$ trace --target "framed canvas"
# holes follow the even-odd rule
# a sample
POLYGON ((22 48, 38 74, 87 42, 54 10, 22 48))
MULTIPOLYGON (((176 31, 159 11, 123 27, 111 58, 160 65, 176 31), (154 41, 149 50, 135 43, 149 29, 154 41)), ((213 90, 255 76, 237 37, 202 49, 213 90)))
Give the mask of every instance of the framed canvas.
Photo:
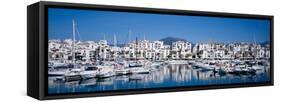
POLYGON ((28 37, 27 95, 41 100, 46 99, 71 98, 95 96, 121 95, 147 93, 213 89, 244 87, 261 86, 273 85, 273 16, 269 15, 261 15, 195 11, 164 9, 132 7, 105 5, 81 4, 54 2, 41 1, 27 7, 28 11, 28 37))

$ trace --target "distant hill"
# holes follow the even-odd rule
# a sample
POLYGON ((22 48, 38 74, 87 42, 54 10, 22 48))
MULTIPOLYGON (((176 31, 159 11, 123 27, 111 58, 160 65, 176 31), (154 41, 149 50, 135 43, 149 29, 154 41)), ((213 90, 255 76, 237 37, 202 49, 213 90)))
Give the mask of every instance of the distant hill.
POLYGON ((264 46, 271 43, 269 41, 265 41, 260 43, 261 46, 264 46))
POLYGON ((181 38, 171 37, 168 37, 160 39, 160 41, 163 41, 165 45, 172 45, 173 42, 180 41, 188 41, 186 40, 181 38))

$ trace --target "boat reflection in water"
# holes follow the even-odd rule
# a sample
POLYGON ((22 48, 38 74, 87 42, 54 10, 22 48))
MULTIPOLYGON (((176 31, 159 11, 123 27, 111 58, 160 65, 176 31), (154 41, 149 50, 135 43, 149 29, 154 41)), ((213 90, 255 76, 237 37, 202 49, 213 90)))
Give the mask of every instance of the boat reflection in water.
POLYGON ((167 64, 160 67, 156 70, 149 73, 143 74, 136 74, 122 75, 114 76, 106 78, 94 78, 90 79, 67 82, 63 80, 58 80, 63 78, 49 76, 48 85, 49 85, 48 90, 48 94, 72 93, 79 92, 95 92, 102 91, 121 90, 131 89, 154 88, 172 87, 183 86, 198 86, 202 85, 223 84, 243 83, 258 82, 265 82, 270 80, 270 72, 269 67, 266 67, 264 71, 256 74, 244 75, 231 74, 227 73, 222 74, 216 71, 204 71, 189 64, 167 64))

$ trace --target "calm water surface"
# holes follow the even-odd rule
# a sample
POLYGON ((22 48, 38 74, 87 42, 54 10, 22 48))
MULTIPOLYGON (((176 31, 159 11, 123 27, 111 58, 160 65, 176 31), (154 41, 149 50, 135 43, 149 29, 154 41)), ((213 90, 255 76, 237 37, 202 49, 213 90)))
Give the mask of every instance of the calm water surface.
POLYGON ((227 74, 225 75, 220 75, 211 71, 203 71, 199 69, 192 68, 191 66, 183 64, 181 65, 171 64, 173 65, 166 65, 148 74, 137 74, 118 76, 108 78, 104 79, 92 79, 77 81, 68 82, 58 81, 53 80, 57 77, 49 77, 48 84, 49 85, 48 90, 49 94, 72 93, 79 92, 94 92, 103 91, 120 90, 150 88, 162 88, 166 87, 185 86, 197 86, 201 85, 224 84, 242 83, 257 82, 262 82, 269 81, 270 79, 269 69, 267 69, 263 72, 256 75, 245 75, 243 76, 227 74))

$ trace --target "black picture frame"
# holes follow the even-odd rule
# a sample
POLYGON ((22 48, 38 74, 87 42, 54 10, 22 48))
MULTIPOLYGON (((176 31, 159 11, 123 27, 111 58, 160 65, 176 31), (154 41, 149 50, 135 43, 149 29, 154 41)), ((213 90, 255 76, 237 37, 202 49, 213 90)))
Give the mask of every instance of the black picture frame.
POLYGON ((226 13, 214 12, 196 11, 165 9, 148 8, 136 7, 114 6, 110 5, 101 5, 87 4, 71 3, 53 2, 41 1, 30 5, 27 8, 27 55, 27 95, 35 98, 41 100, 71 98, 91 97, 102 96, 122 95, 135 94, 154 93, 165 92, 185 91, 196 90, 217 89, 230 88, 251 87, 258 86, 272 86, 274 83, 274 51, 274 43, 273 39, 274 27, 274 17, 271 15, 260 15, 248 14, 226 13), (77 9, 97 10, 110 11, 133 12, 149 13, 160 14, 183 15, 205 16, 218 17, 244 18, 255 19, 266 19, 270 20, 270 64, 270 81, 266 82, 254 83, 232 84, 218 85, 210 85, 186 87, 161 88, 147 89, 141 89, 112 91, 89 93, 61 94, 59 95, 48 95, 47 73, 48 57, 47 59, 48 37, 48 29, 47 8, 50 7, 68 8, 77 9))

